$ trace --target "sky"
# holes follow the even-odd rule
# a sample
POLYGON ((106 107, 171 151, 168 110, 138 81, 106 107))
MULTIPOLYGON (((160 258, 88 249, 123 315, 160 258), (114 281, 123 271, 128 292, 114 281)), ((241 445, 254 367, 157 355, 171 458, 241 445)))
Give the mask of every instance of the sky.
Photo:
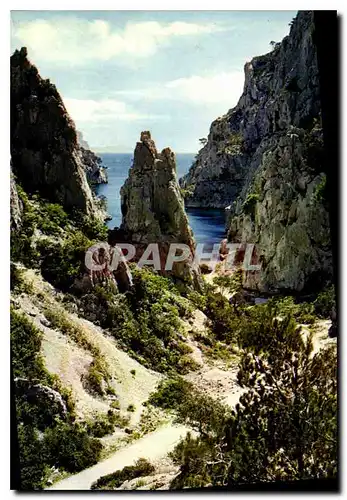
POLYGON ((49 78, 57 87, 68 111, 91 148, 97 152, 132 152, 142 130, 150 130, 159 150, 169 145, 175 152, 195 153, 200 149, 199 139, 208 135, 211 122, 237 104, 244 85, 244 64, 253 57, 271 51, 270 41, 279 41, 289 33, 289 23, 296 14, 294 11, 64 11, 11 11, 11 51, 26 45, 30 61, 37 66, 42 77, 49 78))

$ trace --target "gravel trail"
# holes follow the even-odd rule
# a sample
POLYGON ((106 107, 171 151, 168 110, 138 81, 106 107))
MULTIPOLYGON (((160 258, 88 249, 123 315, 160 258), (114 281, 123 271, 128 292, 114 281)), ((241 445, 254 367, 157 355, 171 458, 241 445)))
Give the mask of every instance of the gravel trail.
POLYGON ((170 451, 171 451, 181 438, 185 436, 190 429, 183 426, 175 426, 171 424, 159 429, 151 433, 136 441, 132 444, 116 452, 107 459, 97 464, 74 475, 57 482, 45 490, 89 490, 93 482, 102 476, 119 470, 128 465, 132 465, 138 458, 146 458, 149 460, 155 460, 166 455, 170 451))

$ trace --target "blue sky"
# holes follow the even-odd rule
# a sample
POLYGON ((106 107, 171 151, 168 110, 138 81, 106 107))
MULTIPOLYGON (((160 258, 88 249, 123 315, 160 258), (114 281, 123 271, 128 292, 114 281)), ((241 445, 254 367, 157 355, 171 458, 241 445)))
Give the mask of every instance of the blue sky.
POLYGON ((11 11, 11 50, 27 45, 29 58, 38 68, 41 75, 55 83, 70 114, 92 148, 96 151, 132 152, 142 130, 150 129, 159 149, 169 145, 175 152, 196 152, 199 148, 198 138, 207 136, 211 122, 236 104, 242 92, 244 78, 243 67, 245 62, 270 50, 270 40, 279 41, 289 32, 288 22, 296 15, 295 11, 114 11, 11 11))

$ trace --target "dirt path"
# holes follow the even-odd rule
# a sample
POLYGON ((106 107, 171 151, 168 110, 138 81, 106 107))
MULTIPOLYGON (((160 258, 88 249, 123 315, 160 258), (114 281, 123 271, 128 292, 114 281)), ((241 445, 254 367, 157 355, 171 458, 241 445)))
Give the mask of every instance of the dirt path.
POLYGON ((149 460, 155 460, 165 455, 174 448, 178 441, 187 434, 189 428, 182 426, 176 426, 169 424, 138 440, 129 446, 116 452, 109 458, 79 473, 59 481, 46 490, 89 490, 93 482, 103 476, 114 472, 134 463, 138 458, 146 458, 149 460))

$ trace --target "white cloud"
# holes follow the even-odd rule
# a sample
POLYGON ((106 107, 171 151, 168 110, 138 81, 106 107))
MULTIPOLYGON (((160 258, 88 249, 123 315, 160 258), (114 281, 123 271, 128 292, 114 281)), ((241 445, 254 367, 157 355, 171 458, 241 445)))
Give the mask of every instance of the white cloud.
POLYGON ((57 18, 53 20, 39 19, 27 22, 13 23, 12 28, 13 37, 18 43, 27 47, 34 60, 76 64, 82 65, 97 60, 107 61, 113 58, 130 56, 135 57, 147 57, 155 53, 160 45, 175 37, 204 34, 226 29, 213 23, 202 25, 193 23, 179 22, 164 24, 154 21, 135 23, 128 22, 123 29, 115 29, 105 20, 94 20, 90 21, 76 18, 57 18))
POLYGON ((137 113, 125 103, 120 101, 110 99, 94 100, 69 98, 65 98, 64 101, 65 106, 72 119, 79 124, 95 122, 105 122, 134 121, 146 119, 147 120, 160 120, 168 118, 164 115, 150 115, 137 113))
POLYGON ((194 75, 187 78, 181 78, 167 83, 166 87, 171 94, 179 98, 199 103, 212 104, 223 102, 228 103, 229 107, 233 106, 237 101, 241 94, 243 89, 244 79, 244 73, 240 71, 226 72, 205 77, 194 75))
POLYGON ((218 104, 223 104, 228 108, 234 106, 237 102, 243 91, 244 79, 244 71, 231 71, 205 76, 195 75, 170 81, 163 84, 157 87, 152 87, 135 90, 116 91, 114 95, 121 96, 123 99, 133 101, 140 100, 176 100, 189 102, 197 105, 212 106, 218 104))

